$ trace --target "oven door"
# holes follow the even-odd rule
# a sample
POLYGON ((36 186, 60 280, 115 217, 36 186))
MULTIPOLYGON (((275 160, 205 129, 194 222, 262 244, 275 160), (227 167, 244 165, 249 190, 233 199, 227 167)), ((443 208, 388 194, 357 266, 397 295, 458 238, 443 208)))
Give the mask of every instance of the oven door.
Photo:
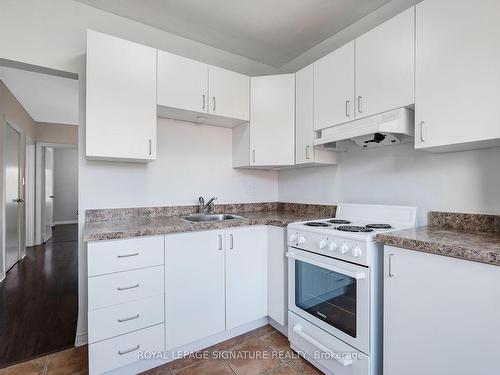
POLYGON ((320 255, 289 247, 287 251, 289 276, 289 310, 293 312, 364 353, 369 355, 369 334, 370 304, 369 289, 370 277, 368 268, 320 255))

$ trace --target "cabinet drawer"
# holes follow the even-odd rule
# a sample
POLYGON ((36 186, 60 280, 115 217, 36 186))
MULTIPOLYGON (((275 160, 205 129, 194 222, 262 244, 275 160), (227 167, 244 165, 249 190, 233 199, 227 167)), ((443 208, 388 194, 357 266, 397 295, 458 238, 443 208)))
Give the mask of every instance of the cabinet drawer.
POLYGON ((88 309, 91 310, 123 303, 161 294, 164 294, 164 266, 158 266, 149 268, 130 271, 107 275, 91 277, 88 280, 88 309))
POLYGON ((157 295, 159 296, 150 297, 143 299, 109 307, 89 311, 88 315, 89 339, 89 343, 93 343, 147 327, 164 322, 164 295, 157 295))
POLYGON ((136 269, 160 265, 164 263, 164 236, 156 236, 152 237, 144 237, 131 239, 107 241, 91 242, 88 245, 88 276, 93 276, 136 269))
POLYGON ((140 360, 141 352, 150 351, 164 351, 164 324, 160 324, 111 339, 89 345, 89 374, 99 374, 131 364, 140 360))

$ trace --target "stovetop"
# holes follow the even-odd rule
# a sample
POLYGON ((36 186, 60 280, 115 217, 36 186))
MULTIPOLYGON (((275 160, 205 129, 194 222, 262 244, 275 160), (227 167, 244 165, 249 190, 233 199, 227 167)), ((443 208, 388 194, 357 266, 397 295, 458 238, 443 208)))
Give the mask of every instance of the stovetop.
POLYGON ((291 223, 289 226, 296 230, 311 231, 318 233, 322 233, 334 236, 342 236, 344 235, 355 236, 359 239, 363 238, 368 240, 374 237, 379 233, 400 229, 403 229, 403 226, 397 224, 384 222, 379 223, 370 221, 356 220, 352 220, 344 218, 329 218, 325 219, 291 223))

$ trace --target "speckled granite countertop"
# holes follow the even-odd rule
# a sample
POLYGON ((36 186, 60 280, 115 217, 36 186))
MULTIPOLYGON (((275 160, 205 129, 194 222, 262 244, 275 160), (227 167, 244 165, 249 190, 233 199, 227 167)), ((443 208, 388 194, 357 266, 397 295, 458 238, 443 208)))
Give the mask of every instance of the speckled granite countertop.
POLYGON ((500 233, 498 229, 499 216, 493 215, 477 215, 446 213, 430 212, 430 226, 421 227, 379 234, 376 238, 387 245, 434 254, 490 264, 500 266, 500 233), (492 223, 486 226, 485 223, 492 223))
POLYGON ((124 219, 118 219, 103 221, 88 221, 85 226, 84 235, 84 241, 95 241, 136 237, 143 236, 218 229, 233 227, 253 225, 271 225, 284 227, 290 223, 297 221, 319 219, 327 217, 334 217, 334 213, 329 215, 324 211, 311 212, 311 210, 306 210, 302 213, 297 210, 267 210, 255 212, 224 212, 240 215, 246 219, 217 222, 191 223, 177 217, 136 217, 124 219))

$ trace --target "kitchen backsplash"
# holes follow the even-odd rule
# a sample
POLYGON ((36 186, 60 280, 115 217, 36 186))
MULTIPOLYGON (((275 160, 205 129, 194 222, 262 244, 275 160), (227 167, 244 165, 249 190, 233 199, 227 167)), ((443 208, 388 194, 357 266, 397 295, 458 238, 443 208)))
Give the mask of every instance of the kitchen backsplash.
POLYGON ((498 232, 500 232, 500 215, 482 214, 461 213, 447 212, 441 212, 431 211, 429 214, 429 221, 430 225, 466 231, 498 232))
MULTIPOLYGON (((117 220, 125 220, 140 217, 168 217, 184 215, 198 212, 198 205, 183 205, 181 206, 145 207, 133 208, 94 209, 86 209, 86 222, 91 222, 117 220)), ((317 213, 322 217, 335 217, 336 205, 327 205, 307 204, 280 202, 262 202, 260 203, 246 203, 224 204, 215 205, 215 213, 234 213, 251 212, 274 211, 279 211, 303 213, 317 213)))

